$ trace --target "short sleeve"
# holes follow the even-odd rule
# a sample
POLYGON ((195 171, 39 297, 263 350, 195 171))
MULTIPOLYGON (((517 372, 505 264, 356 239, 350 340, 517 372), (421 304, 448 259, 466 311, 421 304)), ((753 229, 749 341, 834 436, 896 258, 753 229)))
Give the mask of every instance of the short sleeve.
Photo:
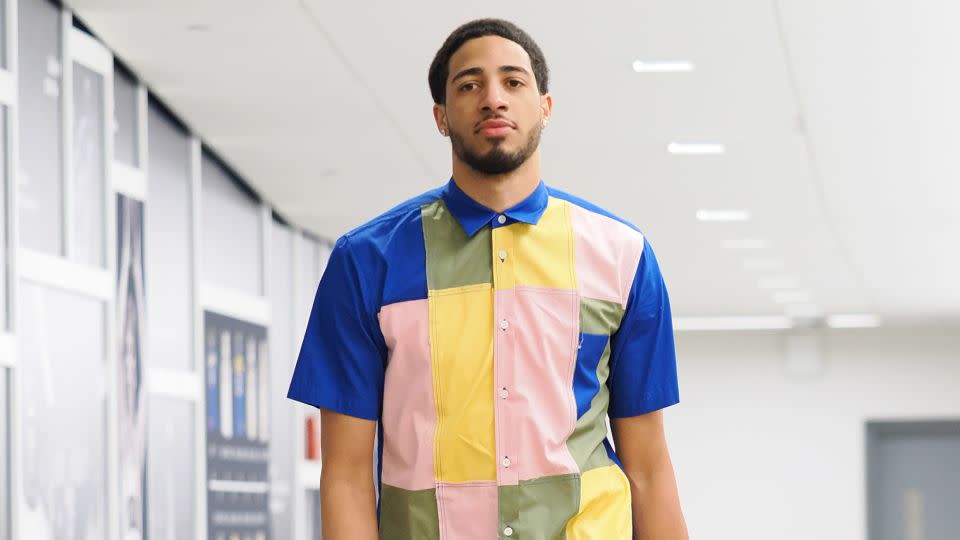
POLYGON ((610 392, 609 416, 613 418, 630 417, 658 410, 679 402, 679 394, 671 311, 667 291, 655 256, 649 243, 645 240, 621 324, 611 339, 611 373, 607 382, 610 392))
POLYGON ((358 256, 347 237, 342 237, 334 247, 317 290, 288 393, 289 398, 320 408, 325 408, 347 415, 373 420, 380 418, 387 350, 376 315, 378 310, 375 285, 376 265, 358 256))

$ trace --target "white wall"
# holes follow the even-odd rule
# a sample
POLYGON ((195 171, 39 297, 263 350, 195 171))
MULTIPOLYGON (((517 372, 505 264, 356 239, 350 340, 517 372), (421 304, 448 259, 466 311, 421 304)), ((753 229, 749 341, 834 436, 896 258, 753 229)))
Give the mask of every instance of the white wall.
POLYGON ((843 540, 866 539, 865 424, 867 420, 960 418, 960 329, 928 329, 826 330, 822 342, 824 368, 821 375, 803 378, 789 375, 784 366, 784 335, 773 333, 679 333, 677 339, 682 403, 666 412, 667 434, 691 538, 698 540, 843 540))

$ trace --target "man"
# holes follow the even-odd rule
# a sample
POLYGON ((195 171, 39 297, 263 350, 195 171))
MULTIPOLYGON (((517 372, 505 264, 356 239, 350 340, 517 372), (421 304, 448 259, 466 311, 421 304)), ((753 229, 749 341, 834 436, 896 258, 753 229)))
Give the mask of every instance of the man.
POLYGON ((451 139, 453 176, 446 185, 404 203, 339 238, 318 289, 288 396, 321 408, 322 450, 321 506, 324 540, 369 539, 579 539, 626 540, 632 537, 668 540, 687 538, 673 471, 664 438, 660 409, 679 402, 669 301, 653 251, 637 228, 590 204, 547 186, 540 179, 539 136, 551 118, 552 98, 547 90, 548 72, 542 51, 526 33, 507 21, 488 19, 467 23, 448 36, 429 69, 437 129, 451 139), (379 420, 379 466, 376 480, 370 465, 379 420), (617 452, 606 438, 609 413, 617 452))

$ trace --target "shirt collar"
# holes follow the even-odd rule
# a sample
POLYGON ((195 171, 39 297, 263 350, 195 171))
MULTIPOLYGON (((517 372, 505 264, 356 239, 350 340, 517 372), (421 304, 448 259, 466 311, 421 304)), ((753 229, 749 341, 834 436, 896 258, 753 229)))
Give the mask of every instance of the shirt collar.
POLYGON ((508 225, 513 222, 521 222, 533 225, 537 223, 547 207, 549 196, 548 191, 542 179, 532 194, 522 201, 504 212, 507 219, 502 225, 495 220, 500 214, 475 201, 460 189, 452 178, 442 190, 441 195, 450 213, 455 217, 469 237, 473 236, 476 232, 489 223, 493 222, 495 226, 501 226, 508 225))

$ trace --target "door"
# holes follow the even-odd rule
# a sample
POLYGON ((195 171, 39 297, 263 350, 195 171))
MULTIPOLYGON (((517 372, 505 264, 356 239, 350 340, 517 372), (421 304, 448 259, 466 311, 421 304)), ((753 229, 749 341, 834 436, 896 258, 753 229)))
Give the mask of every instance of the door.
POLYGON ((930 422, 868 422, 867 429, 868 534, 870 540, 954 540, 960 537, 960 421, 934 421, 930 422))

